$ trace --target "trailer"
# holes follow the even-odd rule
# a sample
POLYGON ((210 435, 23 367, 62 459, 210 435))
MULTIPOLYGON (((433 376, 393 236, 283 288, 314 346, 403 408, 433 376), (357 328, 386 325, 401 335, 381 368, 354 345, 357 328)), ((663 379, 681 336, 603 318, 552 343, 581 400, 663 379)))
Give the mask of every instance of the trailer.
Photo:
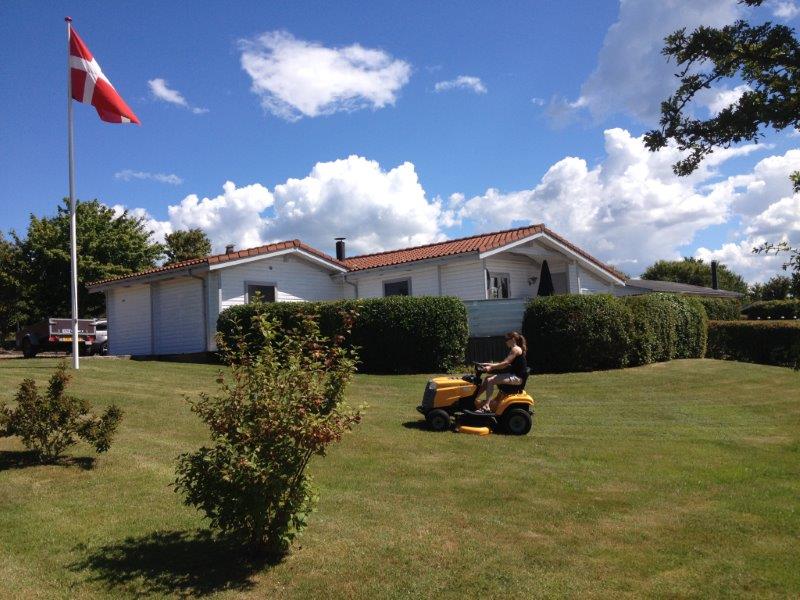
MULTIPOLYGON (((34 358, 38 352, 53 351, 72 351, 72 320, 68 318, 51 318, 23 328, 17 333, 16 340, 17 349, 22 350, 24 358, 34 358)), ((96 319, 78 319, 78 331, 79 353, 83 354, 87 353, 94 343, 96 338, 96 319)))

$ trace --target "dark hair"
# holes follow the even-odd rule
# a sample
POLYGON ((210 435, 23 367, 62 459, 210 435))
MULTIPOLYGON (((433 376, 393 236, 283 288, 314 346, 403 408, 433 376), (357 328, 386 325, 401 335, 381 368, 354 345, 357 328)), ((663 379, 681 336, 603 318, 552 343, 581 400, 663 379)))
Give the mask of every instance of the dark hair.
POLYGON ((508 340, 513 339, 516 345, 518 345, 522 350, 524 357, 527 353, 527 343, 525 337, 521 334, 515 331, 505 333, 505 339, 508 340))

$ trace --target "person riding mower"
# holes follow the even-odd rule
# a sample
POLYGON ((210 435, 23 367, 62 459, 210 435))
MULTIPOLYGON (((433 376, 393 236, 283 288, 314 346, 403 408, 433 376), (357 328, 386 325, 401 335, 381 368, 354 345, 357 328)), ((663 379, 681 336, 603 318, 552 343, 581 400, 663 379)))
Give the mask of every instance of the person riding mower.
POLYGON ((527 371, 520 385, 497 384, 498 392, 492 401, 493 411, 478 412, 475 407, 483 403, 479 397, 483 389, 483 377, 485 370, 483 363, 474 363, 475 373, 461 376, 446 376, 433 378, 427 383, 421 405, 416 408, 425 417, 428 425, 433 431, 443 431, 450 428, 453 418, 457 425, 485 426, 494 431, 501 431, 514 435, 525 435, 532 429, 534 399, 524 390, 528 375, 527 371))

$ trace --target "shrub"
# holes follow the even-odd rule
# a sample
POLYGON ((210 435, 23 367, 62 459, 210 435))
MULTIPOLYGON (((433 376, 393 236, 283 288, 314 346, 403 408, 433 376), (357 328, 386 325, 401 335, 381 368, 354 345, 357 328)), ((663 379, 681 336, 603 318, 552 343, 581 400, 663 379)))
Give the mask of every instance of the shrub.
POLYGON ((292 329, 304 315, 318 314, 321 333, 329 337, 340 327, 342 311, 357 313, 348 341, 349 347, 358 349, 360 371, 376 373, 409 372, 446 372, 463 362, 468 335, 467 313, 464 304, 458 298, 444 297, 397 297, 326 302, 254 303, 228 308, 220 314, 217 327, 225 340, 230 343, 237 325, 245 332, 248 346, 256 350, 263 343, 258 329, 249 326, 255 316, 262 315, 279 322, 281 329, 292 329))
POLYGON ((66 395, 65 389, 70 379, 65 364, 61 363, 51 377, 45 394, 40 393, 34 380, 30 379, 23 380, 16 395, 17 407, 11 408, 0 402, 0 436, 19 436, 27 449, 37 452, 42 462, 52 462, 58 459, 68 447, 77 443, 81 439, 92 445, 99 454, 108 451, 122 415, 122 411, 115 405, 108 406, 101 417, 94 415, 88 402, 66 395))
POLYGON ((755 302, 741 311, 749 318, 747 319, 762 320, 767 319, 772 320, 779 319, 800 319, 800 299, 793 299, 789 300, 779 300, 755 302))
POLYGON ((708 319, 704 307, 696 298, 674 295, 667 295, 668 300, 673 306, 675 313, 676 346, 674 358, 701 358, 705 356, 707 345, 707 327, 708 319))
POLYGON ((288 330, 275 319, 260 315, 252 317, 250 327, 257 330, 263 342, 254 351, 241 336, 229 346, 222 335, 217 335, 221 355, 230 365, 230 376, 218 376, 219 393, 215 396, 202 395, 192 403, 192 409, 210 427, 213 446, 179 456, 175 485, 177 491, 185 494, 184 503, 204 511, 212 526, 247 540, 255 549, 277 556, 286 551, 294 536, 304 527, 314 499, 306 467, 312 456, 325 454, 327 446, 337 441, 360 420, 360 414, 344 403, 344 391, 354 372, 354 355, 343 344, 346 331, 352 323, 352 315, 339 315, 343 331, 331 339, 321 335, 317 319, 304 315, 288 330))
POLYGON ((631 310, 633 317, 628 361, 630 365, 638 365, 670 360, 676 356, 677 350, 677 328, 674 304, 670 300, 670 296, 666 294, 647 294, 638 296, 631 296, 619 299, 631 310))
POLYGON ((720 298, 712 298, 700 297, 696 299, 702 304, 706 311, 709 320, 730 321, 740 320, 742 318, 741 311, 742 308, 741 303, 738 299, 720 298))
POLYGON ((559 295, 535 298, 528 304, 523 321, 523 333, 528 340, 528 361, 535 372, 552 372, 585 371, 624 367, 628 362, 629 348, 633 317, 629 308, 619 300, 609 295, 559 295))
POLYGON ((790 321, 740 321, 736 322, 724 321, 710 321, 708 328, 708 344, 707 357, 800 368, 800 322, 790 321))

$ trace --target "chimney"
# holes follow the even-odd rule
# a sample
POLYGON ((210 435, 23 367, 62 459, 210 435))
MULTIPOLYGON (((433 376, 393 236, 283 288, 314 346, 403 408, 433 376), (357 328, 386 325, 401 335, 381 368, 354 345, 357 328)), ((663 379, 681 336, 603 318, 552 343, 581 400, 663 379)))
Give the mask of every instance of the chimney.
POLYGON ((710 265, 711 267, 711 288, 717 290, 718 288, 718 275, 717 271, 718 267, 718 261, 712 260, 710 265))
POLYGON ((225 248, 225 254, 232 254, 235 250, 235 245, 233 244, 227 244, 225 248))
POLYGON ((341 237, 335 238, 336 244, 336 259, 340 261, 345 259, 345 239, 347 238, 341 237))

